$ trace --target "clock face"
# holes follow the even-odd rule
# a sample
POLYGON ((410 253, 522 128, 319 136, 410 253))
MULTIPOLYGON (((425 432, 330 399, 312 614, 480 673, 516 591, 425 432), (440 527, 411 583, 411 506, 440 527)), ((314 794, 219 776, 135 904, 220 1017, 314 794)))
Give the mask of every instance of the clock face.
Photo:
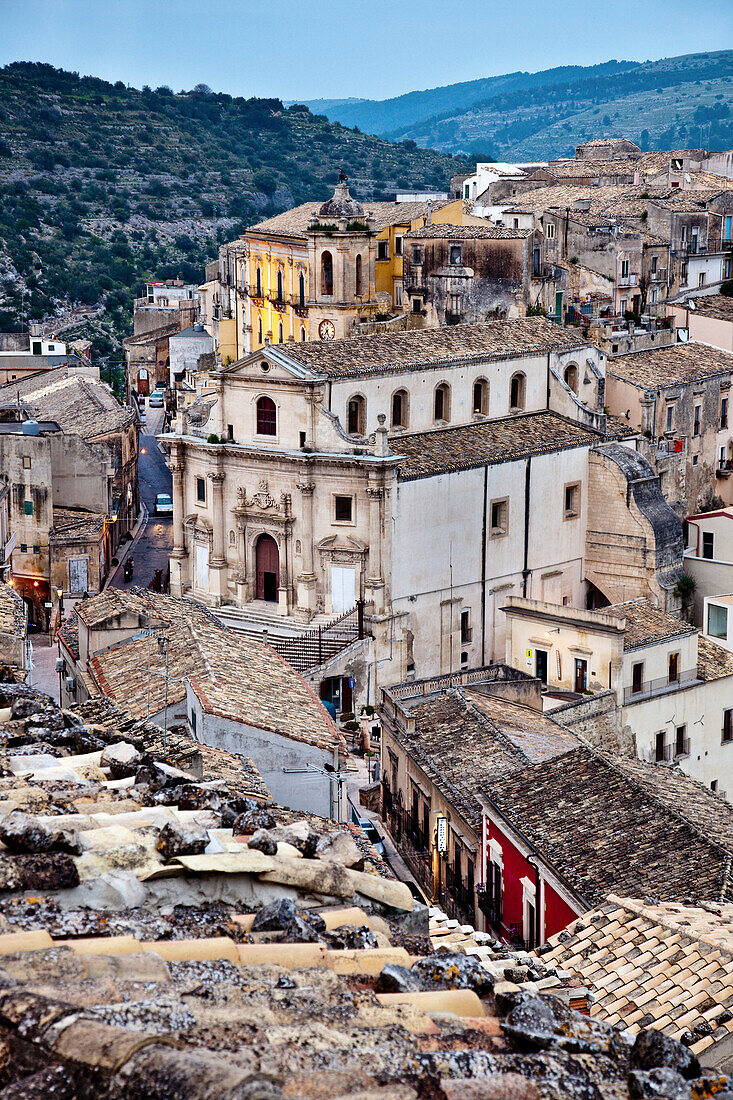
POLYGON ((327 319, 323 319, 319 324, 318 333, 321 340, 333 340, 335 336, 335 328, 333 322, 327 319))

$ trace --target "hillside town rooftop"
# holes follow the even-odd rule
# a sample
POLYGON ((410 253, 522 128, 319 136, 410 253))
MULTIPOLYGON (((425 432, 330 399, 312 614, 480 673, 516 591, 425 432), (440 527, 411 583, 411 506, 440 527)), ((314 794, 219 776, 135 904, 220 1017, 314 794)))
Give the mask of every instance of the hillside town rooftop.
POLYGON ((691 896, 712 902, 733 901, 733 890, 729 870, 733 856, 733 806, 676 768, 642 762, 636 758, 609 755, 587 747, 579 747, 548 761, 502 777, 486 785, 487 806, 495 807, 507 823, 518 830, 568 883, 585 905, 599 905, 612 890, 626 895, 675 900, 691 896))
POLYGON ((55 421, 64 432, 76 434, 87 440, 124 428, 134 421, 135 415, 132 409, 121 406, 107 384, 93 378, 71 373, 63 366, 0 386, 0 403, 20 403, 37 420, 55 421))
POLYGON ((677 384, 701 380, 718 375, 733 373, 733 354, 702 343, 692 342, 687 344, 679 343, 618 356, 610 360, 607 367, 607 373, 641 389, 667 389, 677 384))
POLYGON ((633 600, 609 606, 603 609, 603 613, 616 614, 626 619, 626 629, 624 635, 624 650, 632 650, 655 644, 668 639, 696 634, 695 628, 678 617, 655 607, 647 597, 633 600))
POLYGON ((543 317, 530 317, 380 335, 361 336, 331 341, 315 341, 288 344, 282 351, 276 347, 275 353, 294 361, 320 375, 332 378, 374 374, 405 369, 416 369, 433 364, 466 361, 480 361, 588 347, 588 343, 576 332, 564 329, 543 317))
POLYGON ((399 473, 402 480, 409 480, 486 465, 515 461, 527 456, 596 445, 604 438, 598 433, 550 412, 537 412, 456 427, 434 430, 391 438, 391 444, 397 455, 405 457, 399 473))
POLYGON ((532 234, 532 229, 518 229, 489 225, 453 225, 446 223, 435 223, 412 231, 406 235, 406 239, 524 239, 532 234))
MULTIPOLYGON (((308 202, 267 219, 248 228, 246 233, 261 236, 281 236, 299 237, 305 240, 307 236, 306 232, 311 221, 319 215, 324 204, 317 202, 308 202)), ((412 202, 374 202, 362 204, 367 217, 373 220, 376 230, 380 231, 392 225, 409 225, 415 218, 426 217, 430 211, 436 211, 447 205, 447 201, 439 200, 412 202)))

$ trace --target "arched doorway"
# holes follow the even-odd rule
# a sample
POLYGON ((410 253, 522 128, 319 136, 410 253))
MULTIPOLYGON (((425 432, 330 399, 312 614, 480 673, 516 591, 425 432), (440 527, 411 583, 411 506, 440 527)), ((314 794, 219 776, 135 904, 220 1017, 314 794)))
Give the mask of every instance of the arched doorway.
POLYGON ((274 538, 267 534, 261 534, 258 539, 256 545, 256 598, 269 602, 277 602, 278 598, 279 578, 279 555, 277 543, 274 538))

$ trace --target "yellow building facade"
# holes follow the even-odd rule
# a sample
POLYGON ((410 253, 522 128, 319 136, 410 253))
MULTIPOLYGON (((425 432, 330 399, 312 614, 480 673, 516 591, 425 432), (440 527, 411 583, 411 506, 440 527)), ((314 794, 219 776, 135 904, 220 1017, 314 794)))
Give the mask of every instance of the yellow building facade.
POLYGON ((345 278, 341 293, 334 293, 332 308, 323 291, 321 273, 312 274, 313 240, 308 228, 319 221, 331 224, 337 236, 337 220, 321 213, 336 200, 338 192, 325 204, 309 202, 252 226, 238 241, 222 246, 220 253, 219 293, 218 320, 210 327, 220 354, 236 360, 264 345, 312 340, 350 334, 343 326, 384 315, 402 313, 403 235, 432 221, 462 225, 462 202, 381 202, 364 204, 363 231, 357 215, 350 215, 350 231, 374 239, 363 247, 365 268, 363 288, 359 277, 345 278), (374 255, 374 283, 366 272, 367 256, 374 255), (365 289, 376 290, 376 308, 365 289))

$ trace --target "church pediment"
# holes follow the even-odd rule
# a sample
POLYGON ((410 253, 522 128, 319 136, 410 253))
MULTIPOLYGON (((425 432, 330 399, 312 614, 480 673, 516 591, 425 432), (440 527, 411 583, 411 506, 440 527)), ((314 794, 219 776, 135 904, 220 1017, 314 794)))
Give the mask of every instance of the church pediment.
POLYGON ((351 536, 345 536, 333 535, 325 538, 316 544, 316 549, 321 552, 332 553, 344 553, 357 555, 361 555, 368 552, 368 545, 358 539, 351 536))

